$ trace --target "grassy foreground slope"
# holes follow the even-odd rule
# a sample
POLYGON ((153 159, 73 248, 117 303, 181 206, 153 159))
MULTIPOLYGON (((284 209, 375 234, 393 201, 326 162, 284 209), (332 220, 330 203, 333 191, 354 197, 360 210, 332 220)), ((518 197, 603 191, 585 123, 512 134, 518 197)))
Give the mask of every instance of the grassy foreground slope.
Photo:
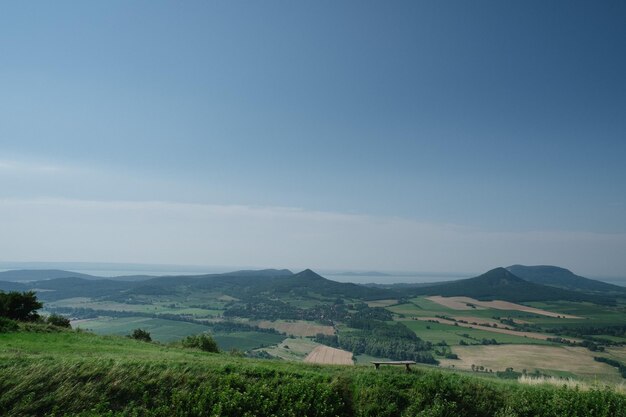
POLYGON ((93 416, 345 416, 569 416, 626 416, 626 396, 604 389, 584 391, 548 386, 532 386, 495 381, 424 368, 419 368, 408 374, 396 368, 375 370, 368 367, 333 367, 248 359, 146 343, 115 336, 104 337, 82 332, 58 331, 39 326, 30 326, 31 332, 0 333, 0 415, 15 416, 70 415, 93 416))

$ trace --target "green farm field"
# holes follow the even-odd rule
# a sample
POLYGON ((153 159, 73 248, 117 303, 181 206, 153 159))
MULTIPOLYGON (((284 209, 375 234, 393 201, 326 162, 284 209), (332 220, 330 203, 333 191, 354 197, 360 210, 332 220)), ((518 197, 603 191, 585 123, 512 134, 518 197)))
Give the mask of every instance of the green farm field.
POLYGON ((535 318, 541 317, 531 313, 515 310, 504 310, 489 308, 473 308, 465 310, 459 310, 450 308, 434 302, 424 297, 419 297, 411 299, 408 303, 391 306, 387 309, 395 313, 403 315, 407 317, 431 317, 436 315, 445 316, 473 316, 482 318, 505 317, 514 318, 525 320, 531 320, 535 318))
POLYGON ((224 311, 217 309, 208 309, 188 307, 183 304, 177 304, 170 301, 163 301, 155 303, 137 304, 130 304, 118 302, 93 300, 89 298, 80 297, 76 298, 65 299, 48 303, 49 307, 77 308, 90 309, 101 311, 124 312, 132 312, 152 314, 167 314, 186 315, 193 316, 197 318, 207 318, 219 316, 224 311))
POLYGON ((228 351, 235 349, 244 351, 276 345, 285 339, 285 336, 277 334, 272 334, 257 332, 235 332, 226 334, 218 333, 214 334, 213 337, 221 350, 228 351))
POLYGON ((187 336, 209 331, 209 327, 194 323, 190 323, 179 321, 141 317, 127 317, 119 318, 103 317, 97 319, 89 320, 85 320, 75 324, 74 327, 92 331, 97 334, 108 335, 118 335, 123 336, 131 334, 134 329, 140 328, 149 332, 153 340, 165 343, 175 341, 183 338, 187 336))
POLYGON ((498 343, 505 344, 551 344, 551 342, 514 335, 496 333, 485 330, 469 328, 440 323, 413 320, 403 321, 401 322, 412 330, 421 338, 432 343, 436 343, 444 341, 450 346, 459 345, 460 341, 462 340, 469 344, 479 343, 483 339, 495 339, 498 343), (467 334, 470 338, 461 335, 467 334))

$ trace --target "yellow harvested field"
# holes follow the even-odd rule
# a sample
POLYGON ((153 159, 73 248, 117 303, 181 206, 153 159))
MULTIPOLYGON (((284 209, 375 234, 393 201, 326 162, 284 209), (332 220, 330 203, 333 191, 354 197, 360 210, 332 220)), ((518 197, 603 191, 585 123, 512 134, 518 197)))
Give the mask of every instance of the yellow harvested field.
POLYGON ((451 349, 459 356, 460 360, 441 360, 441 366, 452 367, 453 364, 456 369, 471 370, 472 365, 485 367, 494 371, 504 371, 508 366, 519 372, 524 369, 533 373, 535 369, 563 371, 570 372, 590 380, 597 376, 617 381, 621 378, 616 368, 603 363, 597 362, 593 359, 594 353, 582 347, 531 345, 491 345, 489 346, 459 346, 451 349))
POLYGON ((304 337, 309 336, 314 336, 319 333, 327 335, 335 335, 335 330, 332 326, 324 325, 320 325, 312 322, 302 321, 295 321, 291 322, 278 320, 276 321, 261 321, 255 324, 262 328, 273 328, 280 332, 283 332, 289 335, 304 337))
MULTIPOLYGON (((478 329, 495 333, 506 334, 530 338, 538 340, 547 340, 555 335, 548 335, 539 333, 518 331, 512 330, 508 328, 497 328, 471 324, 458 322, 454 322, 453 320, 449 320, 436 317, 416 317, 415 319, 422 321, 432 321, 444 324, 456 325, 467 328, 478 329)), ((567 337, 562 339, 574 342, 580 342, 580 339, 567 337)))
POLYGON ((510 302, 498 300, 490 301, 481 301, 468 297, 451 297, 433 296, 427 298, 430 300, 446 307, 458 310, 469 310, 474 308, 468 306, 469 303, 478 307, 502 310, 511 310, 520 311, 557 318, 580 319, 581 317, 559 313, 552 312, 522 305, 510 302))
POLYGON ((370 307, 387 307, 398 303, 398 300, 394 299, 388 299, 386 300, 380 300, 368 301, 367 304, 370 307))
POLYGON ((321 345, 312 350, 303 361, 309 363, 339 365, 354 365, 352 358, 352 353, 347 351, 342 350, 326 346, 321 345))

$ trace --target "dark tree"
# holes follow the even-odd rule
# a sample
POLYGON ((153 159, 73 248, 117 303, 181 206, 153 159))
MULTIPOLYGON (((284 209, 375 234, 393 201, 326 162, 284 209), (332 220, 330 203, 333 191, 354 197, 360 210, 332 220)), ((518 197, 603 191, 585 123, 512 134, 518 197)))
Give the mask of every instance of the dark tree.
POLYGON ((13 292, 5 293, 0 291, 0 317, 4 317, 9 319, 21 321, 36 321, 39 317, 36 310, 41 309, 44 305, 38 301, 34 291, 22 292, 13 292))

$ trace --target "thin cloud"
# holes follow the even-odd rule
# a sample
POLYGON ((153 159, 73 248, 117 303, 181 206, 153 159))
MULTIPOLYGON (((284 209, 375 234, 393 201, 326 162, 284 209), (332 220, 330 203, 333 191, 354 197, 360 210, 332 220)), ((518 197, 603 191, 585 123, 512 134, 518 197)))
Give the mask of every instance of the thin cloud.
POLYGON ((425 223, 403 218, 347 214, 286 207, 260 207, 237 205, 194 204, 156 201, 111 201, 48 199, 16 200, 0 200, 0 252, 5 261, 30 261, 49 260, 221 265, 251 265, 298 268, 411 270, 424 271, 481 271, 497 266, 519 263, 561 265, 589 275, 622 275, 626 269, 623 250, 626 245, 626 235, 583 232, 551 231, 516 232, 490 231, 450 224, 425 223))
POLYGON ((28 162, 12 160, 0 160, 0 169, 1 171, 17 173, 46 173, 46 174, 58 172, 68 171, 70 169, 64 166, 49 164, 28 162))

